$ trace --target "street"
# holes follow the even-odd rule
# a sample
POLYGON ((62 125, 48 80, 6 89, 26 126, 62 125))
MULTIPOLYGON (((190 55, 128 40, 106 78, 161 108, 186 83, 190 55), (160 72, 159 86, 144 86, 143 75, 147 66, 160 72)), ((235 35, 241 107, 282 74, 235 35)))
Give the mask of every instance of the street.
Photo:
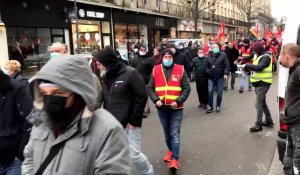
MULTIPOLYGON (((191 83, 192 91, 188 100, 185 105, 184 113, 184 117, 181 129, 181 151, 180 158, 181 168, 176 174, 189 175, 267 175, 270 169, 276 148, 277 126, 278 121, 277 114, 277 76, 274 76, 273 84, 267 96, 267 103, 271 111, 275 126, 273 129, 264 127, 264 132, 250 133, 249 129, 254 123, 256 119, 256 111, 254 106, 255 100, 255 96, 254 92, 244 91, 243 95, 238 93, 239 84, 239 79, 236 80, 235 90, 224 91, 223 98, 223 104, 221 113, 206 114, 206 111, 197 107, 198 100, 194 82, 191 83)), ((152 112, 150 116, 144 120, 143 125, 142 150, 153 164, 156 175, 166 175, 170 173, 162 159, 167 150, 164 140, 163 131, 155 109, 152 102, 151 104, 152 112)), ((137 175, 136 170, 132 174, 137 175)))

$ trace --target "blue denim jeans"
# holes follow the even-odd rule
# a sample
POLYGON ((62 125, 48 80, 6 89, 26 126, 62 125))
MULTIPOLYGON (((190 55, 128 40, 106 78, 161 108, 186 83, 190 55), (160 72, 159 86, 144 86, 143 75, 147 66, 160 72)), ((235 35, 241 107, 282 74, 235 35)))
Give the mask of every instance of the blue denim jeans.
POLYGON ((133 162, 138 169, 142 175, 154 175, 153 168, 148 159, 141 151, 141 128, 137 127, 136 127, 132 129, 126 129, 128 139, 130 150, 131 158, 133 162))
POLYGON ((180 143, 180 131, 183 113, 183 109, 179 110, 167 109, 162 110, 158 109, 158 113, 164 132, 165 137, 165 141, 169 150, 173 152, 171 159, 173 160, 177 160, 179 159, 180 143))
POLYGON ((223 78, 216 78, 214 79, 209 79, 208 82, 209 99, 209 103, 208 101, 209 106, 213 109, 214 108, 213 104, 214 98, 214 91, 216 88, 217 94, 217 106, 221 107, 222 100, 223 84, 223 80, 224 82, 223 78))
POLYGON ((246 72, 242 71, 242 75, 240 84, 240 86, 241 84, 240 89, 244 89, 245 83, 247 79, 248 81, 248 88, 252 87, 252 84, 250 80, 250 76, 244 73, 246 72))
POLYGON ((1 166, 0 164, 0 175, 21 175, 21 168, 22 162, 19 160, 14 160, 12 163, 6 166, 1 166))

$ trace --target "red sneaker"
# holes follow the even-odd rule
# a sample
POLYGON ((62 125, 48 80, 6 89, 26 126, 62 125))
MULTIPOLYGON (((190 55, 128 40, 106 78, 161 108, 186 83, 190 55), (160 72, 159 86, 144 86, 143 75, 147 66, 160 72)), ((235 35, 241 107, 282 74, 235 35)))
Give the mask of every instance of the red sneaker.
POLYGON ((168 165, 168 168, 172 170, 179 170, 179 168, 180 164, 178 160, 171 160, 168 165))
POLYGON ((170 162, 171 160, 172 152, 170 151, 168 151, 163 160, 166 162, 170 162))

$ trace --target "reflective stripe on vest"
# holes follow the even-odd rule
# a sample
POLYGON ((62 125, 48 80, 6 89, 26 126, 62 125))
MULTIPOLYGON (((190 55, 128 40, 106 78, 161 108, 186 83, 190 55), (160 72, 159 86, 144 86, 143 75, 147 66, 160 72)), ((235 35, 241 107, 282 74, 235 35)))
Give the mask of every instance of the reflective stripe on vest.
MULTIPOLYGON (((160 99, 164 105, 171 105, 173 101, 174 103, 181 94, 182 89, 181 87, 181 83, 184 71, 184 70, 183 66, 175 64, 173 68, 172 73, 168 82, 167 83, 165 75, 164 73, 162 64, 161 64, 154 67, 153 74, 155 85, 155 91, 157 95, 160 99)), ((178 106, 178 109, 183 108, 183 105, 179 105, 181 106, 178 106)))
MULTIPOLYGON (((272 83, 272 62, 271 60, 269 66, 262 71, 253 71, 250 79, 252 83, 258 82, 261 81, 268 83, 272 83)), ((271 59, 271 56, 269 55, 264 55, 260 56, 258 58, 254 58, 253 65, 258 65, 260 60, 263 56, 269 56, 271 59)))

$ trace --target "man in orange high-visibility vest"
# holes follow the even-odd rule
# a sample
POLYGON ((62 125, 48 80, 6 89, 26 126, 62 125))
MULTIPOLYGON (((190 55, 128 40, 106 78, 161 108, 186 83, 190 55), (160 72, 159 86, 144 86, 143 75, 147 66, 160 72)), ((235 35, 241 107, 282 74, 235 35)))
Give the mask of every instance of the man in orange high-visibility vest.
POLYGON ((164 161, 169 162, 168 168, 172 170, 179 170, 179 162, 178 162, 180 146, 180 130, 183 113, 184 103, 187 99, 190 93, 191 89, 188 80, 187 74, 186 74, 182 65, 178 65, 173 63, 173 57, 174 55, 171 49, 166 49, 160 54, 162 55, 163 63, 154 67, 152 75, 148 87, 149 95, 152 100, 156 105, 161 123, 164 130, 165 139, 168 149, 169 150, 164 158, 164 161))

